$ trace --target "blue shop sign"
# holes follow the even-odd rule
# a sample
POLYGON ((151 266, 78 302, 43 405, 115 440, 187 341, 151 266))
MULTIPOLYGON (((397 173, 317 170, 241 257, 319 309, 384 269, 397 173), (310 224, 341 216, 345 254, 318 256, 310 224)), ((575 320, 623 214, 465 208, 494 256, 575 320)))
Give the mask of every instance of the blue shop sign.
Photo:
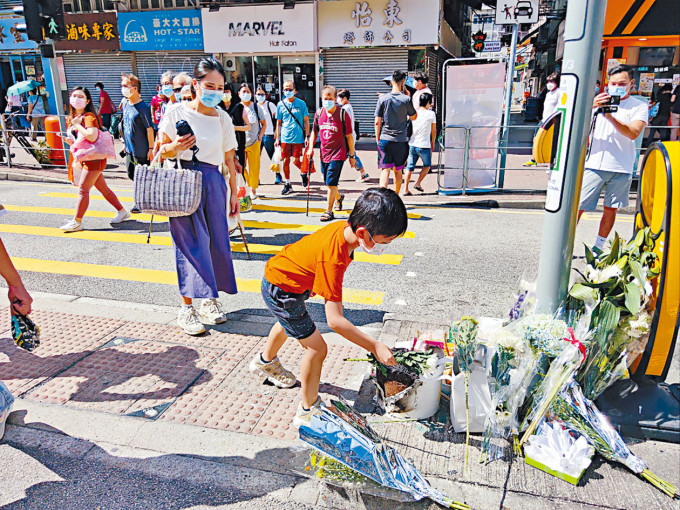
POLYGON ((118 29, 121 50, 130 51, 153 50, 159 51, 166 50, 203 50, 203 42, 201 12, 197 9, 183 10, 135 12, 118 12, 118 29))
POLYGON ((17 25, 25 23, 24 17, 12 17, 10 18, 0 18, 0 50, 18 50, 37 49, 38 45, 33 41, 29 40, 25 33, 18 32, 17 25))

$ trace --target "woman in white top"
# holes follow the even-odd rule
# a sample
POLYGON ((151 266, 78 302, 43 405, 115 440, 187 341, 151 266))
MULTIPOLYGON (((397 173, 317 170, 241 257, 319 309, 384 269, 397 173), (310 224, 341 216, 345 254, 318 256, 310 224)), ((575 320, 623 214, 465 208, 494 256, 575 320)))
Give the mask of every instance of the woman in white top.
POLYGON ((262 139, 266 130, 266 115, 262 107, 252 101, 252 91, 247 83, 243 83, 239 90, 239 96, 244 109, 244 114, 248 117, 249 128, 245 133, 245 147, 244 152, 245 160, 243 166, 243 173, 250 190, 251 200, 257 197, 257 189, 259 185, 261 144, 262 139))
MULTIPOLYGON (((274 127, 276 124, 276 105, 270 101, 267 100, 267 96, 265 91, 262 87, 258 87, 256 91, 256 101, 265 113, 266 127, 264 135, 262 140, 261 147, 265 149, 271 162, 275 151, 275 132, 274 127)), ((276 171, 274 167, 270 166, 270 167, 275 173, 275 180, 274 184, 281 184, 282 180, 280 170, 276 171)))
MULTIPOLYGON (((167 111, 159 124, 160 154, 163 159, 176 159, 183 168, 191 169, 202 173, 202 195, 199 207, 192 215, 169 218, 170 230, 175 248, 177 272, 183 304, 178 316, 178 324, 187 334, 198 335, 205 331, 202 322, 213 324, 225 322, 226 318, 219 303, 219 290, 235 295, 237 291, 229 240, 229 233, 226 214, 226 184, 221 172, 222 164, 228 168, 230 189, 236 190, 236 170, 234 164, 234 156, 237 145, 233 124, 228 114, 220 109, 215 108, 222 99, 226 77, 222 65, 214 58, 204 58, 195 66, 192 85, 195 99, 185 102, 167 111), (192 128, 194 135, 177 136, 176 123, 185 120, 192 128), (203 298, 198 312, 193 308, 192 298, 203 298), (191 151, 194 144, 198 150, 191 151)), ((239 201, 236 193, 232 193, 228 210, 230 215, 236 215, 239 210, 239 201)))

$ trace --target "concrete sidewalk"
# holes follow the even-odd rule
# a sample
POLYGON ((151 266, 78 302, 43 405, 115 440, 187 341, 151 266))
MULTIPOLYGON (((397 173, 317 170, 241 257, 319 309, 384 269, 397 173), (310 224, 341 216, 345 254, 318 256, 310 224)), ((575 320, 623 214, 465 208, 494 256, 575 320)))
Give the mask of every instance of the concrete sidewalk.
MULTIPOLYGON (((187 337, 173 323, 177 309, 67 296, 37 294, 32 316, 42 329, 42 345, 31 354, 15 347, 7 332, 0 334, 0 377, 18 397, 5 440, 10 446, 26 452, 36 447, 70 459, 116 467, 178 483, 205 483, 220 489, 239 489, 241 496, 234 508, 348 508, 396 509, 405 508, 437 508, 428 502, 402 504, 329 487, 294 475, 298 456, 289 448, 298 443, 292 421, 299 397, 299 388, 283 390, 257 382, 246 369, 249 361, 259 351, 272 321, 269 317, 232 314, 226 325, 212 327, 203 337, 187 337)), ((368 414, 376 429, 439 489, 476 509, 592 509, 597 508, 674 509, 677 505, 623 467, 596 459, 577 488, 528 466, 519 459, 496 461, 485 467, 477 463, 481 436, 472 436, 469 472, 463 470, 464 435, 449 432, 448 401, 443 399, 439 415, 423 422, 384 423, 384 417, 368 414)), ((364 353, 335 334, 325 334, 330 349, 322 375, 322 397, 326 400, 342 394, 363 411, 372 411, 373 393, 365 380, 368 364, 342 361, 364 353)), ((648 462, 651 470, 676 485, 680 483, 680 446, 648 441, 631 445, 634 452, 648 462)), ((365 330, 389 344, 412 337, 416 331, 438 326, 388 314, 382 327, 365 330)), ((290 341, 281 352, 282 363, 297 372, 303 349, 290 341)), ((13 501, 7 491, 0 489, 0 505, 13 501)))

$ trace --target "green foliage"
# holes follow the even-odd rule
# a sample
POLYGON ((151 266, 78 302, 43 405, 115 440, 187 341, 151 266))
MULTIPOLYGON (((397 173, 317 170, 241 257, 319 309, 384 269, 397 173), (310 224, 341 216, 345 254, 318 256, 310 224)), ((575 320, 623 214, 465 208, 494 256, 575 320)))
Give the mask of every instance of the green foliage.
MULTIPOLYGON (((423 374, 428 367, 428 360, 433 354, 433 349, 431 348, 426 351, 411 351, 394 349, 393 354, 395 359, 399 365, 403 365, 409 371, 418 375, 423 374)), ((387 374, 387 367, 378 361, 372 353, 367 354, 368 359, 385 377, 387 374)))

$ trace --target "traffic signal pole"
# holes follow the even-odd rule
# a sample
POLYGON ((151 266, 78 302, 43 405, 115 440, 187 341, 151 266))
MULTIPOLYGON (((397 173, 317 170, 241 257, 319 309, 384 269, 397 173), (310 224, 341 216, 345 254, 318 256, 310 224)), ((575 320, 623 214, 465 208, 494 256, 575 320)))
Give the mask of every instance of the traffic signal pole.
POLYGON ((515 66, 516 53, 518 38, 518 23, 512 24, 512 32, 510 48, 510 54, 508 62, 508 67, 506 76, 505 93, 505 112, 501 145, 500 165, 497 185, 501 190, 504 186, 504 177, 507 155, 507 148, 509 136, 510 113, 512 101, 512 91, 515 66))
MULTIPOLYGON (((56 59, 56 55, 54 49, 54 44, 52 40, 48 38, 45 41, 44 45, 48 47, 46 52, 48 56, 43 58, 49 63, 52 86, 50 92, 52 95, 57 111, 54 113, 58 116, 61 133, 65 133, 67 129, 65 118, 65 113, 61 87, 60 76, 56 59)), ((64 145, 64 154, 65 160, 68 164, 69 158, 69 151, 64 145)))
POLYGON ((540 312, 551 313, 562 303, 567 293, 574 246, 574 239, 585 158, 585 151, 591 116, 598 62, 603 32, 606 2, 595 0, 569 0, 567 8, 564 37, 565 43, 558 106, 563 112, 558 146, 557 167, 552 169, 547 191, 542 242, 539 265, 537 288, 537 306, 540 312))

